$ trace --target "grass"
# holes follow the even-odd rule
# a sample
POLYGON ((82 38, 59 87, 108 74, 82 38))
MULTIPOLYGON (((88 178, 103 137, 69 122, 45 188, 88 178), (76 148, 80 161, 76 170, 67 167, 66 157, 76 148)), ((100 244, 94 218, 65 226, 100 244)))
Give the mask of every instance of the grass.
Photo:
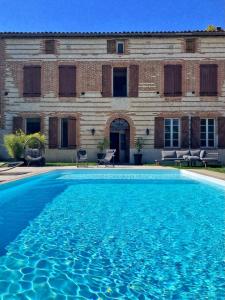
MULTIPOLYGON (((71 166, 77 166, 77 163, 73 162, 75 163, 69 162, 46 162, 46 166, 49 167, 54 167, 58 166, 56 167, 71 166)), ((95 166, 97 165, 96 162, 88 162, 88 165, 91 166, 95 166)), ((78 166, 86 166, 86 163, 78 163, 78 166)))

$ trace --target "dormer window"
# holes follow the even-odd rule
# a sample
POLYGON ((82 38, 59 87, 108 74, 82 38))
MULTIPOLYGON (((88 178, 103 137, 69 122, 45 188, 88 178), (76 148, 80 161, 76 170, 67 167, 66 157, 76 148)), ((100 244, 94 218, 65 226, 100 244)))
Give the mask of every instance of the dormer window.
POLYGON ((124 41, 117 41, 116 44, 116 50, 117 54, 124 54, 124 41))

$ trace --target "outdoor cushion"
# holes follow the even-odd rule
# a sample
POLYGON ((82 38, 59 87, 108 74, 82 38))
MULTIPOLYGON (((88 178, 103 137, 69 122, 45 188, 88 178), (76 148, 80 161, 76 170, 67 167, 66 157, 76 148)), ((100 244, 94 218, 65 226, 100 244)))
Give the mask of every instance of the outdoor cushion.
POLYGON ((189 155, 190 155, 190 154, 189 150, 185 150, 183 151, 176 151, 176 155, 178 159, 180 158, 184 158, 184 156, 189 155))
POLYGON ((205 150, 201 150, 200 153, 200 159, 204 158, 205 154, 205 150))
POLYGON ((198 156, 199 158, 201 150, 191 150, 190 153, 191 151, 191 156, 198 156))
POLYGON ((176 159, 176 151, 170 150, 172 151, 162 151, 162 155, 163 159, 168 159, 173 158, 171 159, 176 159))
POLYGON ((199 160, 199 156, 188 156, 187 159, 189 160, 193 160, 194 161, 195 160, 199 160))

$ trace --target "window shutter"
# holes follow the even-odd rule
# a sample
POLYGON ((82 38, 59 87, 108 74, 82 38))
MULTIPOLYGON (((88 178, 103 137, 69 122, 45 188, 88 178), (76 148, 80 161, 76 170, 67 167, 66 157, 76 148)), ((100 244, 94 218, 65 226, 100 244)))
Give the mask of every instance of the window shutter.
POLYGON ((164 148, 164 118, 162 117, 155 117, 155 123, 154 142, 154 146, 156 149, 160 148, 164 148))
POLYGON ((116 40, 107 40, 107 52, 108 54, 112 54, 116 53, 116 40))
POLYGON ((75 97, 76 95, 76 66, 64 65, 66 66, 59 66, 59 96, 66 97, 75 97))
POLYGON ((138 93, 139 79, 139 66, 137 65, 131 65, 129 69, 129 96, 132 97, 138 97, 138 93))
POLYGON ((23 130, 23 118, 21 117, 13 117, 13 133, 16 133, 16 131, 21 130, 23 130))
POLYGON ((165 65, 164 68, 164 95, 167 96, 182 96, 182 66, 180 65, 165 65))
POLYGON ((218 117, 218 146, 219 148, 223 148, 224 150, 225 146, 225 117, 218 117))
POLYGON ((184 148, 189 148, 189 117, 187 116, 185 116, 181 118, 181 147, 184 148))
POLYGON ((55 54, 55 40, 45 40, 45 53, 48 54, 55 54))
POLYGON ((214 64, 210 64, 212 65, 200 65, 200 96, 217 96, 217 77, 218 77, 217 73, 218 66, 214 64))
POLYGON ((196 148, 200 148, 200 117, 191 117, 191 148, 195 149, 196 148))
POLYGON ((71 148, 76 148, 76 119, 74 118, 69 118, 68 121, 68 147, 71 148))
POLYGON ((112 67, 109 65, 103 65, 102 68, 102 96, 105 97, 111 97, 112 95, 112 67))
POLYGON ((24 88, 24 96, 40 96, 41 94, 41 67, 39 66, 25 66, 24 69, 24 76, 23 80, 24 88))
POLYGON ((55 149, 53 148, 58 148, 58 118, 56 117, 50 117, 49 120, 49 148, 55 149))
POLYGON ((196 52, 196 39, 186 39, 186 52, 188 53, 192 53, 196 52))

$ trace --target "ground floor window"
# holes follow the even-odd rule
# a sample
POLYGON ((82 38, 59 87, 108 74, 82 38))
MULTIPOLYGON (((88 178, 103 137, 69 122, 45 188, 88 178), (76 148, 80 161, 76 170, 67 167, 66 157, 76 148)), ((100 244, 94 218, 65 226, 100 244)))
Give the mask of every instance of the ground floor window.
POLYGON ((68 147, 68 118, 65 118, 61 119, 61 147, 65 148, 68 147))
POLYGON ((27 118, 26 121, 26 132, 27 134, 31 134, 36 133, 41 131, 41 119, 39 118, 27 118))
POLYGON ((180 124, 179 119, 175 118, 169 118, 164 120, 164 130, 165 134, 164 139, 164 143, 165 147, 179 147, 179 142, 180 128, 180 124))
POLYGON ((215 120, 213 119, 201 119, 201 147, 214 147, 215 145, 215 120))

